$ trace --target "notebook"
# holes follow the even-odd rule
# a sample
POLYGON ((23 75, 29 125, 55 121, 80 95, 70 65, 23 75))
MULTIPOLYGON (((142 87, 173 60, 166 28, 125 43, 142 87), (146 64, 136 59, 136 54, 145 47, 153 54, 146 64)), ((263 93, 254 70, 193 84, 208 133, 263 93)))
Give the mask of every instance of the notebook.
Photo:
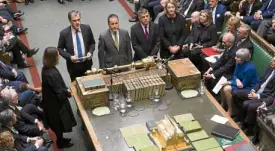
POLYGON ((215 51, 214 52, 212 47, 210 47, 208 48, 205 48, 201 49, 203 54, 205 54, 207 56, 217 55, 219 53, 215 51))
POLYGON ((240 132, 239 129, 234 128, 230 126, 222 124, 217 124, 213 129, 211 133, 212 135, 223 138, 231 140, 235 140, 234 139, 239 133, 240 132))
POLYGON ((245 141, 241 141, 241 142, 235 144, 224 148, 225 151, 234 151, 234 147, 235 148, 242 145, 246 143, 245 141))
POLYGON ((196 141, 192 143, 196 150, 199 151, 203 151, 212 149, 220 147, 217 141, 213 138, 207 138, 209 139, 205 139, 198 141, 196 141))

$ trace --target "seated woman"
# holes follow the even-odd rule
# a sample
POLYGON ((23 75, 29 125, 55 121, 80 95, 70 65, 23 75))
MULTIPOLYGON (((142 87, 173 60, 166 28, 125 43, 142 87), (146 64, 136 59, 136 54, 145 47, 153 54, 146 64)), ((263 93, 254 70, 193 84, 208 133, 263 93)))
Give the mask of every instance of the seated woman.
POLYGON ((252 89, 259 81, 259 79, 256 72, 256 68, 253 63, 250 62, 251 55, 249 50, 247 49, 239 49, 236 53, 236 58, 235 56, 236 64, 233 76, 233 78, 229 81, 223 84, 224 86, 221 92, 222 107, 223 106, 224 108, 227 104, 228 109, 227 113, 231 116, 232 112, 232 91, 235 91, 247 89, 252 89))
POLYGON ((214 46, 217 42, 218 37, 216 28, 212 21, 211 13, 207 10, 202 10, 200 13, 200 15, 199 22, 192 25, 192 29, 190 34, 186 41, 185 42, 186 45, 184 45, 183 50, 184 57, 188 57, 195 65, 198 69, 200 69, 201 61, 200 56, 201 48, 205 48, 214 46))
MULTIPOLYGON (((237 36, 239 25, 240 27, 240 19, 234 16, 231 16, 226 23, 226 28, 225 32, 229 32, 233 34, 235 37, 239 37, 237 36)), ((224 49, 222 45, 222 40, 223 34, 222 34, 219 39, 218 43, 216 45, 212 47, 214 51, 216 51, 220 53, 221 53, 225 50, 224 49)), ((236 38, 235 41, 237 40, 236 38)))
MULTIPOLYGON (((9 148, 9 149, 14 147, 17 151, 47 151, 48 149, 44 146, 43 145, 44 142, 42 138, 38 137, 29 137, 18 134, 18 132, 14 129, 14 125, 17 121, 16 115, 11 109, 7 109, 5 110, 0 112, 0 116, 1 130, 7 132, 3 133, 8 137, 4 137, 7 138, 5 139, 10 138, 6 141, 9 141, 5 144, 2 144, 1 142, 1 147, 9 148), (9 135, 12 134, 12 137, 9 135)), ((2 132, 0 135, 2 136, 3 134, 2 132)))
POLYGON ((7 106, 6 109, 10 109, 16 113, 18 121, 14 124, 15 129, 19 131, 19 133, 28 136, 40 136, 46 131, 43 124, 38 120, 44 119, 44 115, 43 111, 39 110, 36 106, 32 104, 28 104, 23 107, 23 108, 18 106, 18 96, 17 92, 14 89, 7 87, 0 92, 0 95, 4 102, 7 106))

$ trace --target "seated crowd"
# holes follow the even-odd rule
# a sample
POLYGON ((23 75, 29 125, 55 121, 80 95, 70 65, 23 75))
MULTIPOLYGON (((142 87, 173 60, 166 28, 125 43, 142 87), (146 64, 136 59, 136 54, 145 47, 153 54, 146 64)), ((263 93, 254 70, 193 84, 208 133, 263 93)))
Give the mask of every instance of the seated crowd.
MULTIPOLYGON (((256 72, 256 68, 250 60, 254 52, 253 45, 250 39, 251 29, 258 30, 258 33, 272 43, 273 30, 275 23, 271 18, 275 10, 275 0, 266 0, 262 2, 255 0, 242 0, 238 11, 234 9, 238 0, 208 0, 207 4, 202 0, 134 0, 136 16, 129 21, 138 22, 131 27, 129 35, 127 30, 120 29, 118 16, 112 13, 108 18, 109 29, 99 35, 98 54, 100 68, 106 68, 126 64, 151 56, 156 56, 160 50, 160 56, 165 59, 173 57, 173 59, 189 58, 201 72, 207 88, 210 92, 222 76, 227 79, 219 94, 212 93, 231 117, 240 122, 240 127, 250 135, 257 122, 256 121, 257 108, 264 102, 268 105, 274 104, 275 92, 275 56, 272 60, 263 77, 259 78, 256 72), (201 49, 211 47, 219 54, 214 57, 215 61, 209 62, 206 55, 201 53, 201 49), (226 21, 226 30, 222 29, 226 21), (135 53, 132 58, 132 47, 135 53), (241 20, 247 24, 240 24, 241 20)), ((1 82, 0 119, 1 127, 0 138, 6 138, 0 141, 1 148, 14 148, 21 151, 42 150, 47 150, 46 145, 52 141, 43 139, 43 135, 46 131, 45 115, 41 106, 41 88, 35 88, 29 84, 23 73, 0 61, 0 74, 1 82)), ((30 66, 24 62, 23 54, 31 58, 39 49, 28 49, 16 36, 27 30, 17 26, 14 20, 19 18, 23 13, 14 11, 7 4, 1 5, 0 19, 2 23, 1 51, 13 53, 14 63, 23 68, 30 66)), ((65 42, 65 30, 60 33, 58 46, 60 55, 66 59, 69 73, 72 81, 79 75, 72 70, 77 60, 66 51, 68 46, 65 42)), ((78 36, 79 29, 74 29, 75 22, 80 22, 80 12, 74 10, 68 14, 72 26, 67 29, 76 30, 76 44, 80 43, 78 36)), ((94 38, 89 36, 89 40, 82 39, 82 43, 91 42, 89 49, 89 57, 91 57, 94 50, 94 38)), ((64 148, 70 140, 62 137, 62 142, 57 143, 58 148, 64 148)), ((91 31, 90 27, 81 24, 81 32, 85 30, 91 31)), ((79 62, 86 63, 87 59, 79 62)))

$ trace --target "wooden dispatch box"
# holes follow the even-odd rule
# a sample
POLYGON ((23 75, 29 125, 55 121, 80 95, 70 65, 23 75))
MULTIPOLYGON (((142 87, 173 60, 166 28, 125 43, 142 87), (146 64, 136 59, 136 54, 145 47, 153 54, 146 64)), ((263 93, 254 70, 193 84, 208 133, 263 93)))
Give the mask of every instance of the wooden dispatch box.
POLYGON ((180 91, 190 89, 196 89, 200 86, 200 82, 201 74, 200 72, 191 61, 187 58, 183 59, 181 59, 169 61, 168 64, 168 68, 171 75, 171 81, 172 83, 178 91, 180 91))
POLYGON ((91 75, 87 76, 79 77, 76 78, 76 82, 77 92, 80 97, 81 100, 85 109, 90 108, 95 108, 101 106, 106 106, 109 102, 108 98, 109 90, 104 83, 104 87, 102 87, 102 86, 96 89, 89 90, 85 90, 84 85, 83 87, 83 82, 91 80, 96 80, 98 79, 103 81, 103 75, 101 74, 97 74, 95 75, 91 75))

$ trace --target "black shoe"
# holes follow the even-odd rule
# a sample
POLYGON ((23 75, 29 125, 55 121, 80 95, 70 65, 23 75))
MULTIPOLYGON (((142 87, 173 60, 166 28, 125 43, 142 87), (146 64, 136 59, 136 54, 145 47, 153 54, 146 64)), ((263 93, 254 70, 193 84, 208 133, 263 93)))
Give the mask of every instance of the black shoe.
POLYGON ((69 2, 73 2, 73 0, 66 0, 69 2))
POLYGON ((17 66, 19 67, 17 68, 22 68, 20 69, 24 68, 28 68, 33 66, 30 64, 25 63, 17 66))
POLYGON ((57 147, 58 149, 69 148, 73 146, 73 143, 67 142, 62 141, 61 143, 57 141, 57 147))
POLYGON ((59 5, 60 4, 64 4, 63 5, 65 4, 64 0, 58 0, 59 5))
POLYGON ((27 28, 17 28, 17 33, 15 34, 20 34, 24 33, 29 29, 27 28))
POLYGON ((34 0, 29 0, 30 3, 34 3, 34 0))
POLYGON ((28 58, 34 55, 38 52, 39 48, 35 48, 30 50, 29 51, 27 54, 27 56, 28 58))
POLYGON ((16 11, 18 12, 14 13, 14 18, 17 18, 22 16, 23 14, 24 16, 24 12, 20 11, 16 11))

